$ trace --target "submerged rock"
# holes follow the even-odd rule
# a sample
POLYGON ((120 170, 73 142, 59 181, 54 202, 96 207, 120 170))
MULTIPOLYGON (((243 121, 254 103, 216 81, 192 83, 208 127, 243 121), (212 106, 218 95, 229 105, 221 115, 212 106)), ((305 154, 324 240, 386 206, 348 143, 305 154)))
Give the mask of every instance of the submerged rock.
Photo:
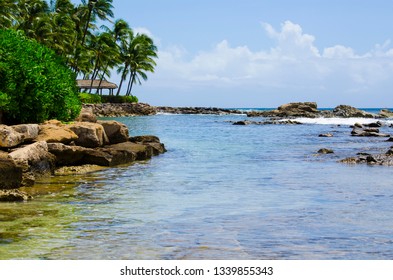
POLYGON ((318 154, 332 154, 335 152, 331 149, 323 148, 319 150, 318 149, 318 154))
POLYGON ((389 166, 393 166, 393 147, 391 147, 386 153, 382 154, 377 154, 373 155, 368 153, 358 153, 356 157, 351 157, 338 161, 342 163, 353 164, 359 164, 378 165, 389 166))
POLYGON ((320 134, 319 137, 333 137, 333 134, 331 133, 327 133, 323 134, 320 134))
POLYGON ((21 202, 26 201, 31 199, 33 198, 26 193, 16 189, 6 190, 1 190, 0 188, 0 202, 21 202))
POLYGON ((105 167, 97 165, 93 165, 85 164, 87 165, 73 166, 65 166, 55 169, 55 170, 54 174, 58 176, 78 175, 86 174, 88 173, 100 171, 105 169, 105 167))
POLYGON ((355 126, 351 133, 352 136, 359 137, 390 137, 390 134, 388 134, 380 133, 380 130, 377 128, 363 128, 363 129, 356 127, 355 126))

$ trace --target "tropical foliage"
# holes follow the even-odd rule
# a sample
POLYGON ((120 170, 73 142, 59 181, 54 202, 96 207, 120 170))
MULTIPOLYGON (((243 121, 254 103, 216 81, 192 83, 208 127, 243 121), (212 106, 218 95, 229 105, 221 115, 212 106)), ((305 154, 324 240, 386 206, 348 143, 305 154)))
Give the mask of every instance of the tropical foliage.
POLYGON ((120 84, 117 95, 124 94, 128 96, 132 95, 133 85, 138 84, 147 79, 148 72, 153 72, 156 64, 154 60, 157 56, 157 49, 152 39, 143 34, 135 34, 126 21, 120 19, 114 21, 113 0, 81 0, 81 4, 75 4, 69 0, 0 0, 0 29, 11 29, 23 31, 25 35, 52 49, 58 55, 62 56, 67 65, 78 77, 93 80, 97 79, 101 81, 110 77, 111 72, 116 71, 121 74, 121 84, 127 82, 124 93, 120 84), (109 23, 109 27, 104 25, 109 23))
POLYGON ((0 77, 1 81, 0 86, 0 110, 7 123, 17 123, 40 122, 49 119, 54 118, 65 121, 72 120, 79 114, 81 107, 75 83, 75 75, 65 64, 63 60, 50 49, 32 40, 26 38, 23 32, 11 30, 0 30, 0 77))

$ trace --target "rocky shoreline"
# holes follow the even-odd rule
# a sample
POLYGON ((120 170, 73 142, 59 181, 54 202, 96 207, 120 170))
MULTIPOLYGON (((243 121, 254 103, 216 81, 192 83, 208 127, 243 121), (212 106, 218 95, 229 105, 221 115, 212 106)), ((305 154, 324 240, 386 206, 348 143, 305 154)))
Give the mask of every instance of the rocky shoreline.
POLYGON ((69 124, 63 124, 55 119, 41 124, 24 124, 12 126, 0 125, 0 201, 23 201, 31 198, 26 194, 22 192, 18 188, 33 186, 35 181, 39 178, 56 174, 88 172, 99 167, 110 167, 149 159, 153 156, 166 152, 165 147, 157 136, 140 136, 130 137, 128 129, 124 124, 116 121, 98 121, 91 110, 84 108, 76 122, 69 124))
POLYGON ((235 109, 231 109, 212 107, 180 107, 154 106, 144 103, 112 103, 90 104, 84 104, 83 108, 88 110, 98 117, 115 117, 138 116, 146 116, 158 114, 207 114, 218 115, 243 114, 250 118, 256 117, 279 118, 294 118, 298 117, 313 118, 323 117, 328 118, 334 117, 347 118, 359 117, 360 118, 386 118, 393 117, 393 112, 386 110, 382 110, 377 114, 372 114, 347 105, 340 105, 331 110, 319 110, 316 102, 296 102, 282 105, 274 110, 261 111, 261 110, 244 111, 235 109))
POLYGON ((139 116, 145 116, 154 115, 158 113, 156 107, 150 105, 145 103, 101 103, 99 104, 83 104, 83 108, 91 112, 98 117, 118 117, 139 116))

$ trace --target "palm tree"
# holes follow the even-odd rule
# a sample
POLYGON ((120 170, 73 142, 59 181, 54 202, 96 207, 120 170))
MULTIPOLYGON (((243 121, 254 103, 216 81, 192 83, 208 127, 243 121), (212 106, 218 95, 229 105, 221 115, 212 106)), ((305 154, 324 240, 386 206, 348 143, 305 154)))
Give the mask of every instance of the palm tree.
MULTIPOLYGON (((102 33, 97 35, 91 43, 90 48, 95 53, 94 60, 94 68, 90 78, 92 87, 93 82, 99 75, 104 76, 108 73, 107 70, 108 66, 114 66, 118 61, 119 53, 117 50, 116 42, 114 40, 112 34, 107 32, 102 33)), ((89 92, 91 92, 91 87, 89 92)))
POLYGON ((154 72, 154 67, 157 65, 153 58, 157 58, 157 48, 154 44, 151 38, 144 34, 138 34, 137 33, 135 37, 130 31, 128 40, 122 43, 121 50, 121 57, 125 64, 118 68, 118 72, 121 73, 121 79, 117 93, 119 95, 123 83, 126 79, 128 75, 130 76, 126 92, 126 96, 131 95, 133 85, 137 83, 141 84, 141 80, 147 80, 147 76, 146 72, 154 72))
POLYGON ((26 36, 39 40, 45 35, 46 31, 50 29, 47 25, 49 24, 49 20, 47 16, 48 15, 49 7, 46 1, 40 0, 20 0, 17 2, 18 12, 16 22, 16 28, 25 32, 26 36))
MULTIPOLYGON (((109 33, 112 34, 114 42, 116 43, 120 42, 120 43, 125 41, 126 40, 128 35, 131 30, 128 23, 122 19, 118 19, 115 23, 113 27, 113 30, 111 30, 105 26, 104 25, 104 29, 109 33)), ((116 44, 115 48, 117 53, 115 54, 114 55, 113 59, 109 60, 103 70, 104 75, 101 75, 100 81, 98 87, 100 87, 106 73, 107 73, 108 77, 110 73, 107 68, 112 68, 120 63, 121 63, 120 56, 120 49, 119 45, 116 44)))
MULTIPOLYGON (((99 19, 104 21, 114 17, 113 9, 113 5, 112 4, 113 0, 88 0, 88 3, 84 0, 82 2, 81 10, 81 14, 84 19, 85 23, 85 25, 81 44, 83 45, 85 43, 85 39, 89 28, 91 23, 96 21, 97 16, 99 19)), ((94 25, 93 28, 94 30, 94 25)))
POLYGON ((16 0, 3 0, 1 1, 0 2, 0 28, 4 29, 12 27, 16 20, 18 14, 17 9, 16 0))

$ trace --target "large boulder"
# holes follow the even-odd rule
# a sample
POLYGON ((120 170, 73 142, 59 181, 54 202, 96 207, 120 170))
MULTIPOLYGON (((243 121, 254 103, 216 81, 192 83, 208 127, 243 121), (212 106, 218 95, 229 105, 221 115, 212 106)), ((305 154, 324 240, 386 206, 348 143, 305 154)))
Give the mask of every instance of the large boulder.
POLYGON ((75 140, 75 144, 84 147, 90 148, 101 147, 109 143, 108 138, 102 125, 97 123, 78 122, 76 123, 66 126, 79 137, 75 140))
POLYGON ((48 143, 48 149, 56 158, 56 162, 57 166, 67 166, 80 165, 91 164, 103 166, 113 166, 112 162, 113 156, 108 153, 95 149, 78 146, 71 146, 65 145, 61 143, 48 143))
POLYGON ((127 142, 129 137, 129 131, 126 125, 122 123, 116 121, 110 120, 112 121, 98 121, 98 123, 102 125, 109 140, 110 144, 116 144, 118 143, 127 142))
POLYGON ((373 118, 376 116, 372 114, 347 105, 340 105, 333 109, 333 112, 334 116, 338 117, 349 118, 373 118))
POLYGON ((130 142, 141 144, 149 146, 153 149, 153 155, 158 155, 166 152, 167 151, 164 144, 160 142, 160 139, 156 136, 150 135, 146 135, 144 136, 140 136, 130 137, 130 142))
POLYGON ((17 165, 13 159, 6 157, 0 157, 0 189, 13 189, 18 188, 21 186, 22 182, 22 176, 23 170, 21 166, 17 165))
POLYGON ((247 117, 301 117, 314 118, 319 116, 321 112, 317 108, 317 103, 313 102, 294 102, 292 103, 284 104, 280 106, 275 110, 267 111, 255 111, 247 112, 247 117))
POLYGON ((379 116, 383 118, 393 118, 393 112, 387 109, 383 109, 379 112, 379 116))
POLYGON ((313 102, 297 102, 293 103, 290 103, 282 105, 278 107, 279 114, 283 114, 286 116, 315 116, 319 112, 317 109, 317 103, 313 102))
POLYGON ((380 133, 380 130, 377 128, 360 128, 355 126, 352 131, 351 134, 351 136, 362 137, 390 137, 390 134, 380 133))
POLYGON ((97 118, 94 114, 93 112, 93 108, 89 107, 83 107, 76 121, 81 122, 90 122, 95 123, 97 122, 97 118))
POLYGON ((143 153, 133 145, 131 142, 132 146, 119 144, 106 146, 101 148, 86 148, 78 146, 69 146, 59 143, 52 143, 48 145, 49 151, 56 156, 56 162, 58 166, 64 166, 87 165, 85 164, 104 166, 113 166, 123 164, 130 163, 136 160, 138 156, 142 159, 143 153))
POLYGON ((22 185, 27 186, 33 185, 36 178, 39 177, 50 174, 53 172, 55 165, 55 158, 52 154, 48 152, 48 146, 45 141, 41 141, 23 147, 15 150, 9 153, 9 157, 13 159, 16 163, 22 167, 23 173, 22 185))
POLYGON ((15 147, 23 143, 24 139, 24 135, 21 133, 17 132, 14 128, 4 125, 0 125, 0 147, 7 148, 15 147))
POLYGON ((38 141, 44 141, 48 143, 62 143, 67 144, 78 139, 78 137, 73 131, 66 127, 58 123, 47 123, 39 126, 39 134, 35 140, 38 141))
POLYGON ((16 125, 12 126, 13 129, 18 132, 22 134, 23 134, 24 138, 25 143, 26 142, 35 140, 38 136, 39 132, 39 125, 37 124, 19 124, 21 125, 16 125))
MULTIPOLYGON (((150 159, 154 153, 152 147, 148 145, 139 144, 130 142, 123 142, 125 143, 120 143, 112 145, 104 146, 106 147, 99 149, 113 155, 119 155, 124 154, 125 158, 132 157, 134 161, 135 160, 143 160, 150 159)), ((126 163, 128 162, 124 162, 122 163, 126 163)))

